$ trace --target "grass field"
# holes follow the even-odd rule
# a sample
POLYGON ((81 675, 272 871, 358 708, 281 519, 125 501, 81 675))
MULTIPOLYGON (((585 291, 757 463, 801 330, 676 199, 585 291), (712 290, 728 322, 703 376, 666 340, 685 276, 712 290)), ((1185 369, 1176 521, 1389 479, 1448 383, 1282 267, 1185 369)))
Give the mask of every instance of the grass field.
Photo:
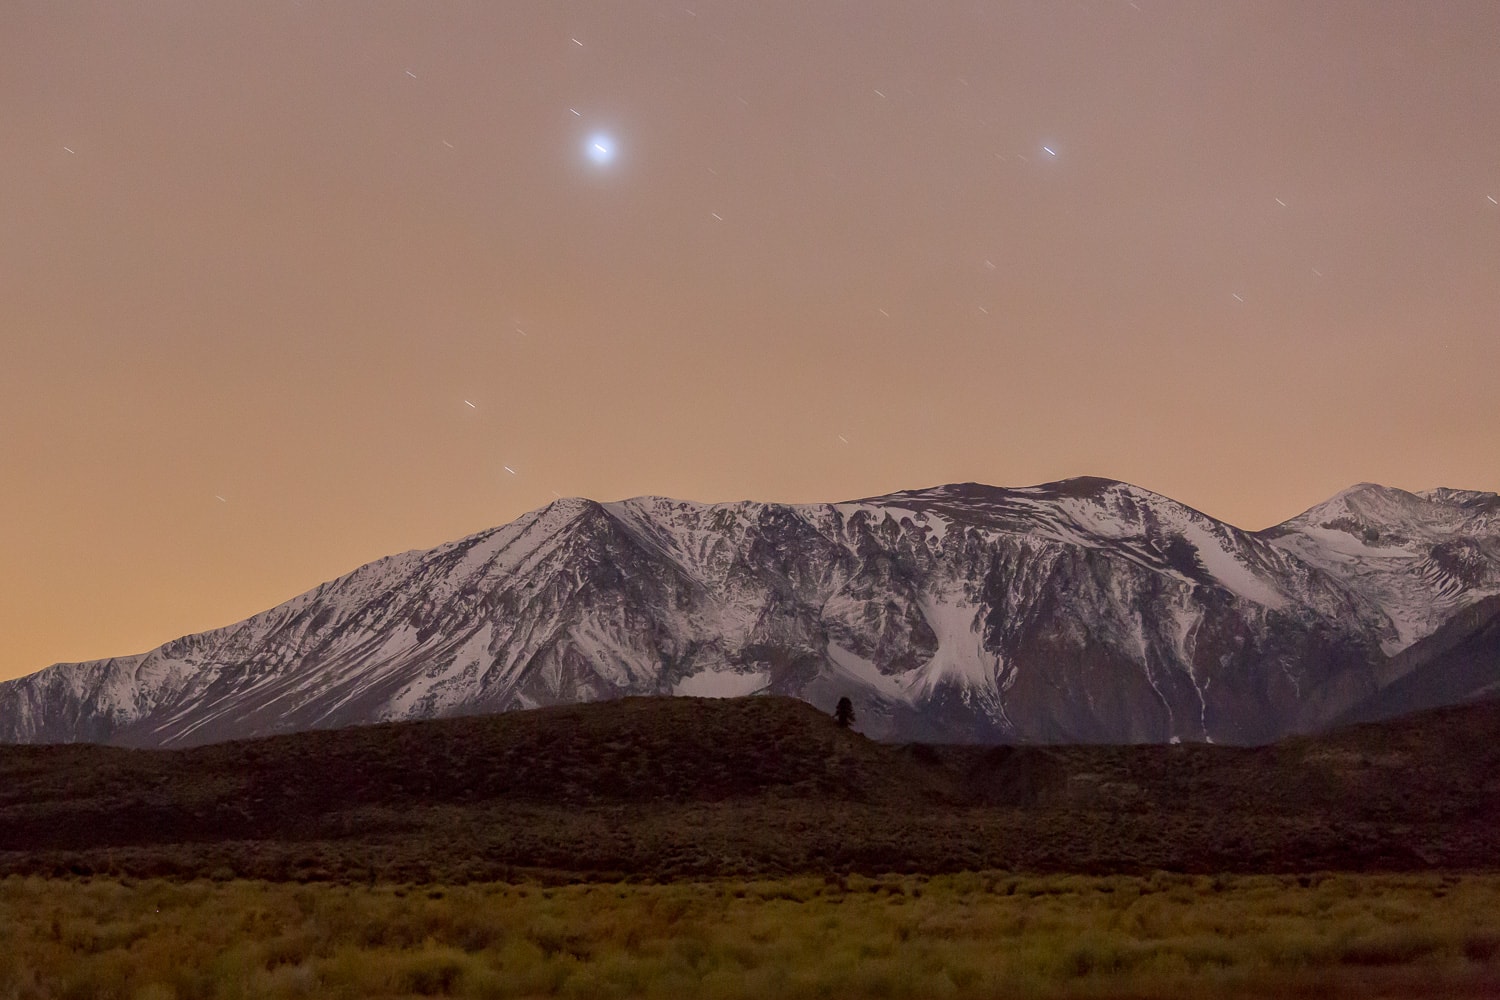
POLYGON ((1105 877, 966 874, 630 884, 413 886, 43 879, 15 877, 0 881, 0 998, 386 997, 436 995, 479 997, 921 998, 956 997, 1488 996, 1500 994, 1500 875, 1145 876, 1105 877))

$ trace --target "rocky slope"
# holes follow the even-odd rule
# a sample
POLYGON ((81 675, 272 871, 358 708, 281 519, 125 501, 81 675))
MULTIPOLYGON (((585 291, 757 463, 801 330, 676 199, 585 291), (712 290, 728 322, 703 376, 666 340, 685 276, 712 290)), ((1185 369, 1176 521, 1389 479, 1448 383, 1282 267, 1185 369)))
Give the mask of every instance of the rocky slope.
POLYGON ((508 524, 440 547, 379 560, 237 625, 176 640, 146 654, 50 668, 0 686, 0 741, 172 746, 354 723, 479 713, 643 694, 789 694, 828 708, 841 694, 853 697, 865 733, 901 739, 1062 742, 1264 741, 1357 715, 1359 706, 1432 664, 1398 654, 1483 599, 1500 593, 1500 497, 1445 489, 1416 494, 1365 484, 1270 530, 1249 534, 1147 490, 1108 480, 1074 479, 1021 490, 962 483, 839 504, 693 503, 650 497, 608 503, 563 499, 508 524))

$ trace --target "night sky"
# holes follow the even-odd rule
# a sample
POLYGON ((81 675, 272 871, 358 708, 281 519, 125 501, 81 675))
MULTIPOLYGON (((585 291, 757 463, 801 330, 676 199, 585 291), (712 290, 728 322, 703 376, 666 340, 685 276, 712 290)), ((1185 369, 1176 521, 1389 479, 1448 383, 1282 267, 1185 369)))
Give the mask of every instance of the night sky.
POLYGON ((65 661, 126 654, 256 613, 373 558, 497 526, 560 495, 834 501, 960 480, 1017 486, 1084 474, 1123 478, 1250 529, 1278 522, 1358 481, 1496 490, 1500 371, 1500 4, 1411 2, 830 2, 265 2, 4 0, 0 24, 0 679, 65 661))

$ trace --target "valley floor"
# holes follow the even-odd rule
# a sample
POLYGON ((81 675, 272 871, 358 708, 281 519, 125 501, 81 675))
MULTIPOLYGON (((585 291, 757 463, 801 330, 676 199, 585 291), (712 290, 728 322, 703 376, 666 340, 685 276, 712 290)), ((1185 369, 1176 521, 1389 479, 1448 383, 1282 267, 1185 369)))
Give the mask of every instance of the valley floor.
POLYGON ((0 998, 33 998, 406 997, 913 997, 1391 997, 1500 995, 1500 874, 1411 874, 1046 876, 972 873, 940 876, 842 876, 549 886, 537 884, 372 885, 11 877, 0 881, 0 998))

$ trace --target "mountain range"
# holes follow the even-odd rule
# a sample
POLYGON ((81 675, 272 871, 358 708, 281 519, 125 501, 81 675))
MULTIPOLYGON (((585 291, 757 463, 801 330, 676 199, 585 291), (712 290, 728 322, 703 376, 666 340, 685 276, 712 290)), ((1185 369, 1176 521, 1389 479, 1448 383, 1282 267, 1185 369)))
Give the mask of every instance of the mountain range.
POLYGON ((653 496, 607 503, 563 498, 512 522, 435 548, 382 558, 235 625, 177 639, 144 654, 55 666, 0 685, 0 742, 92 742, 160 748, 374 722, 476 714, 636 695, 791 695, 825 708, 848 695, 864 732, 881 739, 941 742, 1120 743, 1202 741, 1251 745, 1328 726, 1473 699, 1500 690, 1500 496, 1446 488, 1417 493, 1362 483, 1276 527, 1248 533, 1148 490, 1106 479, 1078 478, 1018 490, 961 483, 833 504, 695 503, 653 496))

